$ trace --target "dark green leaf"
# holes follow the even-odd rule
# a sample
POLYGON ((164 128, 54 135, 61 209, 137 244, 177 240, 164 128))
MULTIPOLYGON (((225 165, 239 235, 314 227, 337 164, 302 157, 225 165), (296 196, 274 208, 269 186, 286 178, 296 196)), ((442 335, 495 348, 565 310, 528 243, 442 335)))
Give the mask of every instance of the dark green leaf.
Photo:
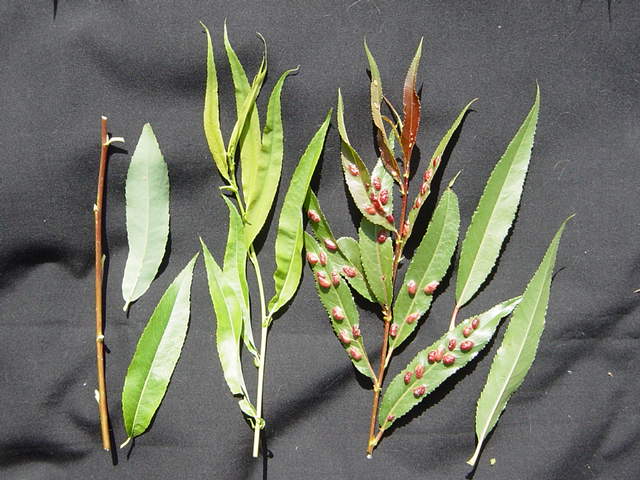
POLYGON ((568 219, 562 224, 549 246, 541 263, 522 296, 522 300, 515 310, 506 330, 503 341, 494 358, 485 386, 477 404, 476 417, 476 432, 478 444, 474 454, 467 463, 474 465, 487 436, 494 427, 512 394, 519 388, 533 363, 541 335, 543 331, 549 298, 552 275, 560 239, 568 219))
POLYGON ((473 297, 493 268, 498 257, 503 242, 513 222, 520 200, 531 154, 539 109, 540 95, 538 89, 533 107, 492 172, 473 216, 462 245, 456 283, 456 298, 457 308, 461 307, 473 297))
MULTIPOLYGON (((331 282, 333 273, 339 276, 338 270, 339 266, 333 263, 330 257, 325 267, 318 263, 312 266, 317 291, 321 301, 329 316, 333 330, 340 340, 345 351, 358 371, 375 381, 376 376, 369 362, 360 331, 358 311, 348 286, 341 279, 337 285, 331 282), (317 275, 324 273, 326 279, 332 284, 328 287, 319 286, 317 275), (344 318, 336 317, 336 313, 340 313, 344 318), (339 312, 334 311, 335 308, 340 309, 339 312)), ((313 238, 305 232, 305 248, 307 252, 319 255, 321 248, 313 238)))
POLYGON ((150 124, 145 124, 130 163, 126 183, 126 220, 129 251, 123 277, 122 292, 125 301, 124 310, 127 311, 129 304, 146 292, 156 275, 165 253, 169 230, 169 180, 167 167, 150 124))
POLYGON ((274 273, 275 293, 269 302, 269 318, 291 299, 298 287, 302 269, 302 261, 301 254, 304 241, 303 233, 302 208, 310 183, 323 147, 327 130, 329 126, 331 111, 329 111, 323 123, 310 142, 293 174, 280 214, 275 248, 276 260, 276 269, 274 273))
POLYGON ((184 342, 188 326, 190 311, 190 292, 193 269, 197 258, 196 254, 168 288, 157 305, 138 342, 135 353, 128 368, 124 383, 122 398, 122 407, 125 430, 129 439, 139 436, 147 429, 165 394, 184 342))
POLYGON ((367 282, 379 304, 390 306, 393 295, 392 279, 393 251, 392 241, 387 231, 375 225, 363 218, 360 225, 359 232, 359 242, 361 258, 364 269, 367 282), (385 235, 386 239, 382 242, 379 241, 379 235, 385 235))
POLYGON ((471 335, 466 339, 463 334, 463 329, 471 325, 472 319, 465 320, 452 331, 448 332, 428 348, 418 353, 402 372, 395 377, 385 391, 379 412, 378 420, 381 430, 385 430, 390 427, 392 423, 407 413, 424 399, 448 378, 474 358, 486 346, 493 336, 501 319, 510 314, 520 300, 520 296, 497 305, 474 318, 479 318, 478 328, 472 331, 471 335), (428 359, 429 353, 440 350, 446 355, 451 355, 455 357, 454 363, 447 367, 442 361, 430 363, 428 359), (466 352, 460 351, 460 346, 464 340, 473 342, 472 348, 466 352), (456 345, 453 351, 449 351, 448 346, 451 339, 456 339, 456 345), (420 365, 423 370, 423 376, 417 379, 416 368, 420 365), (411 371, 409 381, 405 383, 405 375, 411 371), (424 393, 415 390, 425 385, 424 393))

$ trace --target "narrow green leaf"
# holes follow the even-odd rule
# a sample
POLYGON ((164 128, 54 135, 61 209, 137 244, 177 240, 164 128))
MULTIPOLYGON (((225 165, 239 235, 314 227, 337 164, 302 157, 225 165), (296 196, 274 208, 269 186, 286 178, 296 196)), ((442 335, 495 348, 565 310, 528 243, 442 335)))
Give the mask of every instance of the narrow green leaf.
POLYGON ((354 238, 348 237, 341 237, 336 240, 340 250, 340 251, 347 260, 348 262, 348 266, 355 269, 356 274, 354 277, 344 276, 355 291, 363 297, 371 302, 375 302, 374 297, 366 280, 361 260, 360 249, 358 242, 354 238))
POLYGON ((520 301, 520 296, 499 304, 479 315, 461 322, 453 331, 448 332, 426 349, 418 353, 402 372, 397 375, 388 386, 385 392, 380 407, 378 419, 381 430, 385 430, 390 427, 392 423, 407 413, 424 399, 448 378, 473 359, 489 342, 493 336, 502 318, 507 317, 520 301), (428 359, 429 353, 440 350, 446 355, 450 355, 455 357, 454 363, 448 366, 442 361, 430 363, 428 359), (478 326, 467 339, 463 334, 463 329, 471 325, 473 318, 478 318, 478 326), (464 340, 473 342, 472 348, 466 352, 460 351, 460 346, 464 340), (456 339, 456 345, 452 352, 447 347, 451 339, 456 339), (418 366, 424 370, 420 379, 415 372, 418 366), (405 383, 405 375, 411 371, 409 381, 405 383), (417 390, 424 385, 424 393, 417 390))
POLYGON ((512 394, 519 388, 533 363, 545 323, 545 318, 548 305, 552 275, 560 239, 569 217, 560 227, 548 248, 540 265, 523 293, 521 302, 515 310, 506 330, 502 343, 495 356, 485 386, 477 403, 476 418, 476 432, 478 444, 476 449, 468 464, 475 465, 485 439, 494 427, 512 394))
POLYGON ((421 39, 414 57, 407 72, 403 90, 403 106, 404 120, 401 135, 401 144, 404 158, 406 162, 410 161, 411 155, 416 142, 416 138, 419 127, 421 111, 420 99, 416 90, 417 71, 421 55, 423 39, 421 39))
POLYGON ((204 243, 201 238, 201 243, 206 267, 209 290, 216 318, 216 346, 226 382, 232 394, 239 397, 239 404, 244 413, 251 416, 246 410, 250 404, 242 371, 240 356, 240 342, 243 332, 243 318, 242 307, 227 276, 219 266, 204 243))
POLYGON ((204 109, 204 131, 211 154, 220 174, 228 181, 230 181, 225 148, 220 125, 217 75, 211 38, 210 33, 204 23, 200 22, 205 31, 207 38, 207 72, 205 96, 204 109))
POLYGON ((471 105, 478 99, 474 99, 466 105, 456 118, 452 125, 441 140, 433 154, 422 178, 422 184, 414 202, 410 205, 410 209, 407 216, 409 228, 407 235, 407 239, 411 234, 415 223, 421 208, 424 204, 431 191, 430 185, 437 170, 441 163, 441 158, 451 139, 454 134, 459 127, 471 105))
POLYGON ((443 194, 434 212, 425 235, 415 252, 404 278, 404 282, 398 293, 394 304, 393 315, 394 321, 398 326, 397 335, 390 340, 389 358, 392 353, 415 329, 418 323, 418 319, 424 315, 431 305, 433 293, 425 293, 424 288, 433 282, 440 282, 448 270, 457 243, 460 218, 457 195, 449 187, 443 194), (407 286, 412 281, 416 288, 414 295, 409 294, 407 286), (409 315, 417 315, 417 318, 409 317, 409 315), (412 319, 407 323, 407 318, 412 319))
POLYGON ((385 129, 381 113, 381 106, 383 99, 382 83, 378 67, 373 56, 370 51, 365 40, 364 43, 365 52, 369 63, 371 75, 371 110, 373 122, 376 128, 380 151, 380 158, 382 158, 384 165, 396 181, 400 182, 400 173, 398 165, 390 145, 385 129))
POLYGON ((386 235, 387 231, 375 225, 363 218, 360 225, 359 232, 359 242, 361 258, 367 282, 376 299, 380 305, 391 305, 393 294, 392 280, 393 250, 392 241, 388 234, 386 238, 381 244, 378 237, 381 233, 386 235))
POLYGON ((298 164, 293 174, 280 214, 275 246, 276 268, 274 274, 275 292, 268 305, 270 318, 293 297, 298 287, 302 269, 302 260, 301 256, 303 244, 303 224, 301 211, 311 180, 324 145, 324 141, 330 120, 331 112, 330 110, 323 123, 309 143, 298 164))
POLYGON ((160 300, 139 339, 136 350, 127 370, 122 393, 122 409, 125 429, 129 439, 141 435, 147 429, 165 394, 184 342, 188 326, 190 311, 190 292, 193 269, 198 255, 196 254, 168 288, 160 300))
MULTIPOLYGON (((331 283, 332 273, 337 273, 339 267, 329 258, 325 267, 318 263, 311 267, 314 273, 315 284, 319 297, 329 316, 334 333, 338 336, 345 351, 358 371, 375 381, 376 376, 367 356, 360 330, 358 311, 348 286, 341 280, 337 285, 331 283), (317 275, 324 274, 326 279, 332 284, 328 287, 319 286, 317 275), (336 320, 336 313, 341 314, 344 318, 339 317, 336 320)), ((322 247, 305 231, 305 248, 307 252, 319 255, 322 247)))
POLYGON ((540 98, 539 89, 537 89, 535 101, 523 123, 492 172, 473 216, 462 245, 456 283, 456 301, 458 309, 468 302, 475 294, 493 268, 499 254, 503 242, 513 222, 520 200, 532 150, 538 115, 540 98))
POLYGON ((253 336, 251 325, 251 316, 249 298, 249 292, 246 275, 246 264, 248 251, 245 241, 245 235, 243 221, 235 206, 227 197, 223 196, 229 210, 229 225, 228 236, 224 259, 224 274, 228 283, 235 295, 242 312, 243 326, 243 333, 242 337, 245 345, 254 358, 258 361, 259 356, 253 336))
MULTIPOLYGON (((262 229, 272 207, 280 179, 284 150, 284 137, 281 113, 281 93, 286 77, 298 69, 292 69, 284 72, 274 86, 268 105, 266 120, 259 155, 254 156, 246 154, 244 143, 241 152, 243 194, 246 207, 246 223, 245 232, 247 245, 250 245, 262 229)), ((250 128, 254 123, 250 123, 250 128)), ((249 141, 245 137, 245 142, 249 141)))
POLYGON ((124 311, 127 311, 129 304, 146 292, 157 273, 165 253, 169 230, 169 184, 168 169, 150 124, 145 124, 131 160, 127 176, 125 192, 126 196, 126 220, 129 251, 125 267, 122 288, 122 292, 125 302, 124 311))

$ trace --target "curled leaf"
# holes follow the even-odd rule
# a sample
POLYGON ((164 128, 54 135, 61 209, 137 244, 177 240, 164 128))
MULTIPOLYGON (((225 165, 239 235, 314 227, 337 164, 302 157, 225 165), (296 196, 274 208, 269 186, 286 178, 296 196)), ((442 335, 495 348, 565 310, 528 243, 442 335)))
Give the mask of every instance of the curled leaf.
POLYGON ((436 172, 441 163, 441 158, 449 143, 453 135, 460 125, 465 115, 471 106, 476 100, 476 98, 466 105, 456 118, 452 125, 441 140, 436 149, 423 175, 420 189, 413 203, 409 205, 409 211, 407 217, 408 227, 407 238, 411 235, 415 223, 421 208, 424 204, 431 191, 431 183, 436 172))
POLYGON ((125 191, 126 197, 126 220, 129 251, 125 267, 122 285, 122 292, 125 302, 124 311, 127 311, 129 304, 137 299, 146 292, 156 275, 164 255, 169 232, 169 180, 167 167, 150 124, 146 123, 143 128, 140 138, 133 154, 127 176, 125 191))
POLYGON ((303 227, 302 215, 301 210, 314 172, 323 147, 326 134, 330 121, 331 111, 329 111, 323 123, 309 143, 294 172, 283 204, 279 219, 275 248, 276 260, 276 269, 274 273, 275 292, 268 305, 270 318, 293 297, 299 284, 302 268, 303 227))
POLYGON ((449 187, 443 194, 434 212, 425 235, 416 250, 405 275, 403 284, 398 293, 394 304, 393 315, 394 321, 398 326, 396 337, 390 339, 388 359, 392 354, 393 350, 399 346, 415 329, 418 323, 418 318, 422 317, 432 304, 433 292, 427 294, 424 289, 431 285, 438 284, 447 272, 457 243, 460 218, 457 195, 449 187), (411 281, 415 291, 411 294, 407 286, 411 281), (417 318, 411 317, 416 314, 417 318))
POLYGON ((405 369, 394 378, 385 391, 379 412, 378 420, 381 430, 385 430, 390 427, 392 423, 410 411, 447 379, 474 358, 489 342, 493 336, 502 318, 507 317, 520 301, 520 296, 499 304, 479 315, 461 322, 458 327, 444 335, 428 348, 418 353, 405 369), (467 338, 463 334, 463 330, 470 326, 474 318, 478 319, 477 327, 467 338), (469 350, 461 351, 461 346, 464 341, 472 342, 469 350), (451 352, 448 347, 452 338, 456 340, 455 347, 451 352), (430 352, 440 352, 439 360, 433 360, 434 355, 430 352), (451 357, 455 358, 452 364, 446 365, 451 357), (421 374, 416 375, 417 369, 421 374), (445 359, 445 355, 452 356, 445 359))
MULTIPOLYGON (((312 265, 317 292, 323 305, 329 316, 333 330, 356 369, 375 382, 376 376, 368 359, 360 329, 358 311, 348 286, 342 280, 336 284, 331 282, 332 273, 338 274, 339 265, 336 265, 330 257, 324 266, 319 263, 312 265), (319 284, 317 275, 324 275, 328 282, 328 286, 324 287, 319 284)), ((321 251, 321 247, 310 235, 305 232, 305 248, 308 253, 319 255, 321 251)))
POLYGON ((197 259, 197 253, 168 288, 157 305, 140 338, 126 374, 122 395, 122 409, 125 429, 128 439, 141 435, 148 427, 164 396, 185 340, 190 314, 190 292, 193 268, 197 259))
POLYGON ((510 397, 520 386, 534 361, 539 341, 543 331, 550 292, 551 280, 560 239, 569 217, 560 227, 548 248, 540 265, 523 293, 521 301, 510 320, 501 345, 494 358, 485 386, 477 403, 476 416, 476 433, 478 440, 477 448, 468 463, 474 466, 486 437, 495 426, 510 397))
POLYGON ((361 258, 364 269, 367 282, 376 299, 380 305, 387 306, 391 305, 393 294, 392 278, 393 256, 393 250, 392 241, 387 231, 375 225, 363 218, 360 225, 359 232, 359 242, 361 258))
POLYGON ((460 308, 472 298, 490 273, 499 255, 502 244, 513 222, 520 200, 532 150, 538 115, 540 98, 539 89, 537 89, 535 101, 529 113, 503 155, 494 168, 486 185, 473 216, 462 245, 456 282, 456 307, 460 308))

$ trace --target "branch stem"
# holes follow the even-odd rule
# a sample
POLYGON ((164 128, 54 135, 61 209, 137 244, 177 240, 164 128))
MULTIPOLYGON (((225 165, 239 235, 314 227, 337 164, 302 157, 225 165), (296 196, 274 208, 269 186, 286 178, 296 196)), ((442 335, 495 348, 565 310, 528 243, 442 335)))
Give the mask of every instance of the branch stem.
POLYGON ((107 129, 107 117, 101 116, 101 147, 96 201, 94 205, 95 242, 95 301, 96 329, 95 333, 99 414, 103 450, 110 451, 111 447, 109 420, 106 390, 104 351, 103 293, 103 248, 102 244, 103 232, 103 208, 104 190, 109 143, 107 129))

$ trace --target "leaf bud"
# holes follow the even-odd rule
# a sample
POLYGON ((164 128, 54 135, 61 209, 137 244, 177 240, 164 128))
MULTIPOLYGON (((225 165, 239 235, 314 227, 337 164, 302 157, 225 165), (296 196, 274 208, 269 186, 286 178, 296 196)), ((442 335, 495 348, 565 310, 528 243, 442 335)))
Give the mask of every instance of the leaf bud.
POLYGON ((455 349, 457 342, 455 338, 453 338, 449 340, 448 345, 448 349, 449 351, 453 351, 455 349))
POLYGON ((351 266, 345 265, 342 270, 347 277, 352 278, 356 277, 357 276, 357 272, 355 268, 351 266))
POLYGON ((360 338, 361 334, 361 331, 359 325, 353 325, 352 328, 352 335, 354 339, 360 338))
POLYGON ((409 371, 407 371, 404 375, 404 377, 403 377, 405 385, 408 385, 411 381, 413 374, 413 372, 409 371))
POLYGON ((413 389, 413 394, 415 398, 418 398, 422 396, 426 393, 426 385, 423 384, 413 389))
POLYGON ((310 220, 315 223, 319 223, 321 219, 319 214, 314 210, 308 210, 307 215, 310 220))
POLYGON ((397 336, 399 327, 397 323, 392 323, 390 327, 389 334, 390 336, 394 338, 397 336))
POLYGON ((328 288, 331 286, 331 282, 329 281, 327 277, 326 272, 322 271, 318 271, 316 274, 316 277, 319 285, 323 288, 328 288))
POLYGON ((410 280, 407 284, 407 291, 409 295, 413 297, 415 294, 417 290, 417 285, 415 281, 414 280, 410 280))
POLYGON ((438 287, 440 282, 436 281, 432 281, 425 286, 423 290, 425 294, 430 295, 434 293, 438 287))
POLYGON ((335 321, 340 321, 344 320, 345 316, 344 312, 341 307, 337 306, 332 307, 331 315, 335 321))
POLYGON ((319 259, 318 255, 312 252, 308 252, 307 255, 307 260, 310 265, 315 265, 317 262, 318 264, 319 259))
POLYGON ((468 340, 465 341, 461 342, 460 346, 460 350, 463 352, 467 352, 471 350, 473 347, 475 342, 468 340))
POLYGON ((410 314, 405 318, 405 322, 409 324, 411 324, 420 317, 419 312, 415 312, 410 314))
POLYGON ((335 242, 332 240, 328 238, 326 238, 325 240, 324 238, 324 243, 327 249, 333 252, 335 252, 338 248, 335 242))
POLYGON ((424 370, 424 365, 420 363, 420 364, 417 365, 415 369, 415 375, 417 379, 421 379, 423 377, 425 369, 424 370))
POLYGON ((472 333, 473 332, 473 328, 470 326, 468 326, 463 329, 462 333, 465 338, 469 337, 472 333))
POLYGON ((474 330, 478 328, 480 324, 480 318, 476 316, 476 317, 473 318, 471 322, 471 325, 474 330))
POLYGON ((376 190, 380 190, 381 188, 381 181, 380 177, 374 177, 372 180, 372 184, 373 186, 376 190))
POLYGON ((357 167, 354 164, 350 163, 347 166, 348 169, 350 174, 353 176, 357 176, 359 175, 359 171, 357 167))
POLYGON ((446 366, 450 366, 454 364, 456 358, 455 355, 451 354, 445 354, 442 359, 442 363, 446 366))
POLYGON ((318 257, 319 257, 319 261, 322 266, 326 266, 327 264, 327 256, 325 252, 324 251, 320 251, 318 257))
POLYGON ((349 350, 349 354, 352 359, 356 361, 358 361, 362 358, 362 354, 357 348, 353 347, 352 346, 349 350))
POLYGON ((351 340, 347 331, 345 330, 341 330, 338 335, 338 338, 342 344, 347 345, 351 344, 351 340))

